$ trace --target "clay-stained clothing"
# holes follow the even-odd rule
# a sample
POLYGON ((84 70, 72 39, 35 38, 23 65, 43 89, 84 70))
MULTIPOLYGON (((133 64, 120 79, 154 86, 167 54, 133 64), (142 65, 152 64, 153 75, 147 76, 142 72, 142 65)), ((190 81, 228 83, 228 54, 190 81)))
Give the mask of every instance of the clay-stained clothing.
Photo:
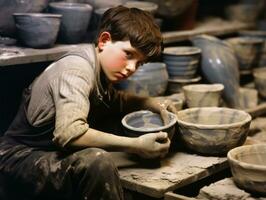
POLYGON ((102 120, 107 114, 118 113, 122 112, 120 101, 121 96, 109 87, 103 76, 102 84, 98 85, 96 80, 97 76, 97 67, 95 50, 93 46, 89 46, 80 52, 72 53, 51 65, 33 82, 29 88, 25 89, 20 107, 14 120, 4 136, 0 138, 0 199, 5 200, 22 199, 20 200, 49 199, 61 200, 82 199, 95 199, 118 200, 123 199, 123 194, 117 170, 113 162, 108 153, 103 150, 95 148, 89 148, 78 151, 61 151, 69 142, 85 133, 89 127, 101 128, 102 120))
POLYGON ((102 119, 108 118, 108 115, 120 115, 122 112, 121 94, 111 88, 105 78, 101 73, 99 69, 96 53, 93 45, 89 45, 79 52, 70 53, 52 64, 39 76, 25 92, 28 93, 24 103, 22 105, 21 112, 25 112, 26 122, 19 122, 15 119, 6 133, 7 136, 11 137, 17 141, 30 146, 34 146, 46 148, 64 147, 72 140, 84 134, 90 127, 102 130, 103 123, 102 119), (102 79, 97 82, 96 78, 102 79), (26 123, 28 128, 23 127, 26 123))

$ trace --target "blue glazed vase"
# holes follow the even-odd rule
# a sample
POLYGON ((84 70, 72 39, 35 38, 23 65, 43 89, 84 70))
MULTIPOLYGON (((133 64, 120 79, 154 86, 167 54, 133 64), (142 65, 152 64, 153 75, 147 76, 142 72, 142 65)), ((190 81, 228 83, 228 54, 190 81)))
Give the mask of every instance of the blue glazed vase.
POLYGON ((228 106, 235 108, 239 108, 239 71, 238 62, 233 50, 227 43, 213 36, 205 35, 200 35, 192 38, 191 40, 195 47, 199 47, 202 51, 201 67, 202 75, 211 83, 220 83, 224 85, 223 97, 228 106))

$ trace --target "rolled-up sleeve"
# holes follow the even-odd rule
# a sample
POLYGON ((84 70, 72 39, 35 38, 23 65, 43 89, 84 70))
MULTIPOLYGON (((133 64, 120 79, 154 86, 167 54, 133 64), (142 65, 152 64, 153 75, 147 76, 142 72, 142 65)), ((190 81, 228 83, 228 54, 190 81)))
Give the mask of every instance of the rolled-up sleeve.
POLYGON ((87 132, 89 126, 87 122, 87 118, 89 111, 90 107, 89 96, 92 89, 93 79, 94 75, 93 73, 93 69, 85 70, 70 69, 65 71, 56 79, 51 83, 51 90, 53 93, 55 108, 56 112, 55 119, 55 124, 54 137, 53 139, 54 143, 61 147, 65 147, 69 142, 73 140, 87 132))

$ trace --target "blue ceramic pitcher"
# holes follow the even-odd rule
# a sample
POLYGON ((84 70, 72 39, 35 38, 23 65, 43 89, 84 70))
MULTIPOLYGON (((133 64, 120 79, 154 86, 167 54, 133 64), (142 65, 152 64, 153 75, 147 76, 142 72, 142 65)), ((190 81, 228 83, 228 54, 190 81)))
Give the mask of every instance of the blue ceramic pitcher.
POLYGON ((239 73, 238 62, 234 53, 230 46, 226 43, 219 39, 213 36, 205 35, 199 35, 192 38, 191 40, 193 44, 202 50, 201 68, 202 74, 210 83, 220 83, 224 85, 223 98, 229 107, 239 108, 239 73))

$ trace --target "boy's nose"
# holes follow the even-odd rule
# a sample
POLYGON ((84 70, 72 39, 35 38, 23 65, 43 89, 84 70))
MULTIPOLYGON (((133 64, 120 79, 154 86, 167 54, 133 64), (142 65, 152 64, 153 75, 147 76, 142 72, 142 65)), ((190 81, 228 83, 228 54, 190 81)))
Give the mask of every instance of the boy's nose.
POLYGON ((127 71, 131 72, 129 73, 134 73, 136 69, 136 62, 129 62, 126 67, 127 71))

